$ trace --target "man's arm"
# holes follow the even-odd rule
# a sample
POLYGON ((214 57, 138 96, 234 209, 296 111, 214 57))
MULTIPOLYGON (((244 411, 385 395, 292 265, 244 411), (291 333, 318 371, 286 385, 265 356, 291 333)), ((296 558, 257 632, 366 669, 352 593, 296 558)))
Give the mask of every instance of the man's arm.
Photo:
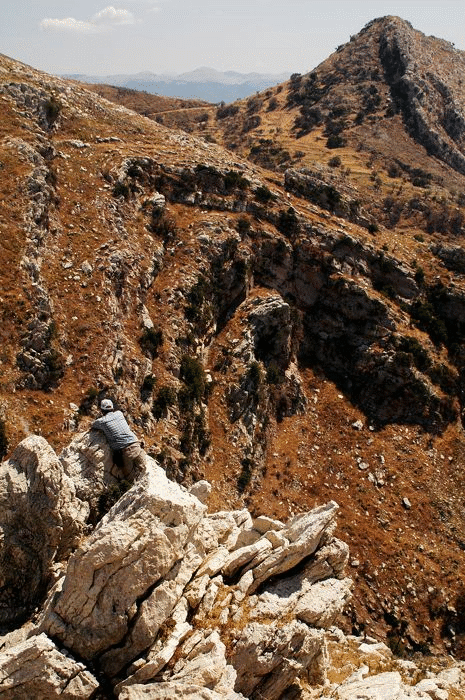
POLYGON ((95 429, 96 430, 103 430, 104 420, 103 418, 100 418, 93 421, 90 427, 91 430, 95 429))

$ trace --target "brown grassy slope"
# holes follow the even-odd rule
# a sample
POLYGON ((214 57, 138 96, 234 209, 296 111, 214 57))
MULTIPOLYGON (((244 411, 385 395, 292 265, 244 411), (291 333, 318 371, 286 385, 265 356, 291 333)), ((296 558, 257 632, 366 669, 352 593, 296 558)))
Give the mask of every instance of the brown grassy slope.
MULTIPOLYGON (((244 430, 240 420, 231 421, 227 393, 251 367, 246 352, 239 349, 248 335, 247 306, 238 303, 202 329, 186 318, 186 297, 200 275, 209 275, 215 259, 226 277, 242 259, 250 273, 243 293, 247 304, 280 293, 280 276, 266 278, 277 262, 260 257, 258 248, 278 241, 293 248, 295 257, 313 231, 320 231, 323 243, 332 236, 351 237, 364 246, 387 247, 413 277, 412 258, 420 259, 429 285, 439 275, 444 284, 463 290, 463 276, 445 270, 424 243, 399 228, 382 229, 375 235, 283 190, 281 176, 249 164, 211 144, 162 127, 123 108, 114 108, 94 95, 3 57, 1 95, 2 248, 3 348, 0 396, 11 447, 30 430, 42 433, 57 449, 72 438, 76 415, 71 405, 105 392, 116 398, 134 421, 134 429, 145 438, 149 450, 187 470, 186 478, 202 473, 213 482, 212 507, 239 507, 245 502, 253 511, 284 517, 332 498, 341 505, 339 536, 349 543, 355 581, 353 623, 382 636, 395 620, 406 619, 411 640, 419 644, 441 644, 443 627, 450 621, 460 630, 461 621, 453 611, 454 606, 461 612, 465 496, 460 477, 464 466, 464 439, 460 420, 452 420, 441 433, 431 432, 415 424, 374 426, 351 398, 351 392, 326 375, 320 361, 301 363, 299 371, 307 403, 304 410, 277 420, 269 386, 263 382, 263 411, 256 425, 251 479, 241 494, 237 484, 244 467, 244 430), (204 454, 185 455, 181 449, 182 417, 175 404, 159 422, 152 419, 151 402, 160 386, 180 387, 179 363, 183 353, 199 357, 214 379, 207 414, 212 447, 204 454), (53 323, 52 345, 61 352, 63 376, 44 390, 25 387, 16 359, 30 331, 30 322, 53 323), (201 183, 196 181, 189 200, 182 192, 197 165, 206 165, 214 172, 240 171, 252 183, 245 192, 234 190, 201 198, 201 183), (163 333, 163 344, 154 359, 140 347, 144 308, 163 333), (310 228, 295 238, 278 232, 271 219, 291 206, 310 228), (147 203, 158 188, 168 200, 164 228, 154 224, 147 203), (276 202, 258 210, 254 189, 263 183, 277 194, 276 202), (139 392, 145 378, 152 373, 157 381, 152 397, 144 403, 139 392), (60 104, 56 120, 47 122, 46 111, 52 97, 60 104), (36 168, 44 167, 51 191, 42 183, 35 192, 36 168), (43 217, 31 216, 32 203, 44 204, 43 217), (251 229, 238 235, 242 219, 247 218, 251 229), (40 291, 45 289, 50 309, 45 306, 40 291), (114 188, 127 185, 127 197, 114 188), (130 158, 132 176, 123 169, 130 158), (359 418, 362 430, 351 426, 359 418)), ((372 287, 370 278, 345 255, 332 275, 361 286, 370 298, 384 301, 396 321, 395 333, 418 337, 436 363, 449 363, 445 347, 435 347, 399 305, 372 287)), ((315 272, 309 267, 302 276, 320 275, 330 256, 314 246, 315 272)), ((360 160, 360 188, 366 180, 368 198, 377 195, 360 160)), ((313 131, 308 138, 309 149, 320 147, 313 131)), ((434 232, 430 240, 448 240, 434 232)))
POLYGON ((178 98, 152 94, 144 91, 139 91, 123 87, 114 86, 103 84, 89 84, 77 82, 81 88, 89 90, 112 102, 122 105, 146 117, 154 119, 156 116, 166 112, 188 110, 200 110, 206 107, 211 107, 210 103, 200 100, 193 99, 189 100, 178 98))

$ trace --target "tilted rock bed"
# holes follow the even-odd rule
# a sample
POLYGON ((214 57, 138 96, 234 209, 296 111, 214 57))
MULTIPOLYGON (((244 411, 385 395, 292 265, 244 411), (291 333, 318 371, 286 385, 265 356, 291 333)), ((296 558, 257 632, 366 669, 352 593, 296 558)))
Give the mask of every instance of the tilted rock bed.
MULTIPOLYGON (((112 697, 128 700, 145 698, 276 699, 287 697, 287 689, 300 683, 308 688, 328 685, 327 635, 350 596, 351 581, 343 575, 349 548, 334 536, 338 506, 334 501, 293 517, 287 524, 265 516, 253 518, 247 510, 207 513, 208 484, 200 481, 189 490, 167 479, 165 472, 149 457, 144 475, 102 516, 100 497, 119 484, 106 443, 98 433, 83 433, 58 457, 44 439, 33 435, 22 442, 0 469, 2 548, 0 563, 3 621, 17 627, 3 638, 0 659, 0 697, 11 700, 61 698, 65 700, 112 697), (40 605, 40 611, 21 626, 34 603, 40 605)), ((372 681, 386 692, 386 682, 399 694, 403 686, 399 675, 372 681)), ((368 693, 369 681, 352 685, 368 693)), ((347 682, 340 697, 351 697, 347 682)))

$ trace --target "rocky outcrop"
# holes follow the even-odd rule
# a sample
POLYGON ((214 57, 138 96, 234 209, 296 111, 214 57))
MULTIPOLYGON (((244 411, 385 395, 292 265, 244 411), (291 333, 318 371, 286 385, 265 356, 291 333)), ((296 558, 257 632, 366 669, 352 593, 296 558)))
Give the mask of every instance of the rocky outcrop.
POLYGON ((320 173, 306 168, 301 170, 289 169, 284 172, 284 182, 286 190, 302 197, 337 216, 351 221, 367 228, 374 223, 366 212, 362 210, 358 193, 354 189, 326 174, 326 177, 320 173))
MULTIPOLYGON (((462 670, 456 666, 419 681, 415 663, 401 668, 385 645, 342 635, 334 626, 351 593, 351 580, 343 576, 348 557, 348 546, 334 537, 337 504, 332 502, 295 516, 286 524, 263 515, 255 518, 246 510, 209 513, 195 494, 208 499, 209 488, 205 481, 187 489, 167 479, 164 471, 149 457, 145 474, 110 509, 87 537, 83 537, 70 555, 70 540, 60 554, 67 559, 38 619, 0 639, 0 695, 8 700, 45 700, 58 696, 68 700, 86 700, 97 696, 131 700, 184 698, 192 700, 279 700, 299 688, 303 700, 325 690, 342 700, 382 697, 447 700, 449 688, 462 688, 462 670), (331 681, 339 653, 346 661, 338 682, 331 681)), ((92 480, 87 466, 94 464, 96 488, 111 488, 106 480, 108 453, 94 435, 81 435, 58 458, 42 438, 32 437, 19 446, 13 458, 1 466, 3 479, 17 485, 22 480, 29 483, 29 500, 21 499, 11 489, 11 505, 22 504, 16 520, 18 531, 34 518, 41 521, 42 533, 49 529, 48 558, 52 560, 69 525, 70 514, 82 521, 92 480), (42 494, 42 509, 38 511, 33 495, 42 494)), ((26 559, 11 559, 15 579, 25 574, 26 559)))
POLYGON ((87 504, 77 497, 74 482, 65 473, 55 453, 42 437, 32 436, 23 441, 14 451, 9 459, 0 466, 0 517, 1 539, 0 574, 1 583, 0 604, 0 618, 2 623, 10 625, 24 619, 43 598, 46 589, 54 575, 54 565, 68 556, 84 531, 84 526, 89 510, 87 504))
POLYGON ((41 634, 15 646, 0 654, 0 695, 6 700, 47 700, 54 697, 59 697, 65 700, 86 700, 92 697, 99 685, 95 677, 89 672, 81 662, 77 662, 68 654, 64 654, 58 650, 55 644, 45 635, 41 634))
MULTIPOLYGON (((325 645, 324 629, 336 620, 350 594, 350 582, 343 573, 349 549, 333 536, 337 506, 334 502, 294 517, 287 525, 263 516, 254 520, 247 510, 207 514, 206 507, 193 493, 208 497, 207 485, 193 487, 191 492, 166 478, 165 472, 148 457, 146 473, 117 501, 89 535, 78 542, 69 538, 70 515, 81 525, 89 511, 88 501, 92 482, 102 489, 111 488, 106 477, 108 453, 93 434, 79 437, 58 458, 42 438, 31 437, 18 448, 13 459, 3 464, 4 479, 14 483, 22 478, 29 483, 28 499, 16 513, 16 528, 18 532, 34 518, 41 521, 40 555, 49 566, 59 552, 67 561, 26 641, 16 641, 14 635, 4 642, 7 651, 0 655, 0 668, 14 669, 0 681, 0 692, 7 691, 15 678, 22 678, 21 660, 25 654, 36 660, 28 666, 25 688, 37 689, 37 697, 51 697, 55 687, 54 669, 59 666, 63 648, 74 679, 65 683, 70 698, 89 698, 96 686, 94 667, 114 686, 117 697, 193 697, 241 699, 262 693, 276 699, 303 674, 315 673, 325 645), (37 492, 48 494, 48 508, 38 511, 33 496, 37 492), (89 666, 76 665, 70 655, 74 655, 89 666), (43 665, 43 672, 39 686, 37 666, 43 665), (88 474, 91 463, 96 476, 88 474)), ((16 557, 10 574, 17 582, 33 565, 16 557)), ((55 673, 66 679, 66 671, 55 673)))
MULTIPOLYGON (((462 151, 465 131, 465 120, 459 92, 453 90, 441 79, 443 75, 434 73, 436 62, 429 64, 427 74, 421 73, 413 57, 422 53, 412 47, 416 44, 420 44, 425 37, 418 32, 414 32, 410 25, 395 18, 385 18, 386 22, 382 29, 379 41, 379 55, 384 74, 391 90, 391 94, 397 109, 402 113, 407 127, 414 138, 426 148, 429 154, 436 156, 461 173, 465 173, 465 158, 462 151)), ((442 45, 441 50, 443 61, 448 62, 447 53, 452 53, 453 48, 442 45)), ((455 63, 464 67, 464 57, 459 51, 454 56, 455 63)), ((427 56, 431 47, 425 46, 427 56)))

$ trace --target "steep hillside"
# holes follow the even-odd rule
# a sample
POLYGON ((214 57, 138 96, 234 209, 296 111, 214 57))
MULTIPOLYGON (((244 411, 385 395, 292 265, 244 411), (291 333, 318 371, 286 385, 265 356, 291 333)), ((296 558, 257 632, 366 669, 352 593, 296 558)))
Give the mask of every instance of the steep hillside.
MULTIPOLYGON (((396 226, 388 228, 360 205, 362 180, 345 185, 296 171, 273 172, 205 140, 160 125, 82 89, 1 56, 0 61, 0 108, 2 323, 1 385, 2 444, 13 446, 29 432, 42 434, 57 449, 70 441, 70 432, 88 427, 102 396, 114 398, 170 477, 188 484, 204 476, 213 484, 211 508, 248 506, 254 516, 264 512, 283 520, 335 498, 340 506, 340 535, 350 546, 355 595, 344 625, 382 638, 388 631, 393 644, 424 650, 446 646, 460 655, 464 626, 461 570, 465 562, 464 491, 461 476, 465 459, 462 423, 464 287, 461 239, 437 232, 413 235, 396 226)), ((462 183, 462 175, 447 166, 448 177, 462 183)), ((445 163, 430 157, 431 168, 446 169, 445 163)), ((289 100, 290 88, 277 94, 289 100)))
POLYGON ((80 87, 88 89, 106 99, 126 107, 160 123, 164 123, 165 118, 171 113, 175 113, 178 120, 181 124, 181 115, 185 112, 189 112, 189 117, 185 119, 188 125, 192 119, 202 121, 206 107, 211 107, 210 103, 200 100, 189 100, 161 95, 157 95, 127 88, 103 84, 90 84, 78 83, 80 87))
MULTIPOLYGON (((333 210, 334 201, 325 202, 316 184, 328 184, 343 192, 368 210, 376 224, 380 221, 389 227, 402 225, 420 232, 458 233, 463 227, 463 188, 464 162, 465 94, 462 79, 465 62, 465 54, 443 40, 426 36, 398 17, 385 17, 374 21, 307 75, 294 74, 288 82, 228 105, 210 109, 208 117, 187 127, 184 119, 179 125, 224 145, 264 167, 280 172, 290 168, 308 168, 316 182, 307 196, 333 210)), ((170 124, 175 123, 175 114, 170 116, 170 124)))

